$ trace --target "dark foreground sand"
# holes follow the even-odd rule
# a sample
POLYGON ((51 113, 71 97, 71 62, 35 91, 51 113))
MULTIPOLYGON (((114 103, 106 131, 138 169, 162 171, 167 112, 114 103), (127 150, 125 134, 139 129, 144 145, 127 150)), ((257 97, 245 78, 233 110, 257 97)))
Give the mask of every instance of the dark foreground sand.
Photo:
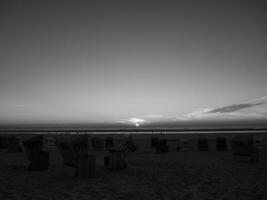
POLYGON ((50 199, 64 200, 73 199, 115 199, 161 199, 165 200, 174 199, 193 199, 197 200, 201 199, 210 200, 218 199, 222 200, 239 199, 267 199, 267 161, 262 157, 262 162, 254 164, 239 162, 234 162, 225 158, 230 158, 231 152, 171 152, 167 154, 139 153, 132 153, 127 156, 128 165, 128 169, 120 170, 108 170, 103 167, 103 153, 97 151, 97 160, 96 177, 92 179, 88 178, 74 178, 74 169, 64 166, 57 150, 51 150, 50 170, 38 172, 32 172, 25 170, 28 163, 23 153, 7 153, 1 149, 0 156, 0 199, 37 199, 41 200, 50 199))

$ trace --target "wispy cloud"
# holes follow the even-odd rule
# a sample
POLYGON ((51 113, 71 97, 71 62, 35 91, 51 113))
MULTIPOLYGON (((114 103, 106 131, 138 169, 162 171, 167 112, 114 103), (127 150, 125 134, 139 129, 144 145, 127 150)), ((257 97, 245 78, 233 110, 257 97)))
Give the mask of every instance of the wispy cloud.
POLYGON ((244 119, 248 119, 267 118, 267 95, 259 98, 237 104, 234 104, 217 108, 201 108, 189 113, 182 115, 178 117, 170 116, 166 116, 159 114, 149 114, 125 119, 121 119, 115 122, 136 125, 148 124, 150 123, 167 122, 180 120, 184 121, 197 120, 221 120, 244 119))
POLYGON ((218 108, 203 108, 184 115, 183 116, 178 118, 180 120, 189 120, 204 119, 202 120, 209 119, 207 120, 214 119, 248 119, 263 118, 267 118, 267 96, 263 96, 265 97, 258 98, 245 103, 235 104, 218 108))
POLYGON ((267 100, 267 96, 262 96, 264 97, 261 97, 253 101, 259 100, 262 101, 260 100, 265 100, 263 101, 267 100))
POLYGON ((263 104, 265 103, 258 103, 252 104, 246 103, 248 104, 237 104, 228 106, 215 109, 214 109, 208 112, 211 113, 230 113, 238 111, 244 109, 252 107, 263 104))

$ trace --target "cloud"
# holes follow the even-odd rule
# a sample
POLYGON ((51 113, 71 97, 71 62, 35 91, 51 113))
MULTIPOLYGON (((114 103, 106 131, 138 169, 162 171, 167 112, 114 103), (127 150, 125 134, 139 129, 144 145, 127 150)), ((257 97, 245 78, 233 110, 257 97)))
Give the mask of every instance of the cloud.
POLYGON ((149 114, 145 115, 126 119, 121 119, 115 122, 127 124, 141 124, 155 122, 159 122, 163 120, 164 120, 168 119, 164 116, 159 114, 149 114))
POLYGON ((138 124, 141 124, 145 122, 145 120, 140 118, 131 118, 127 119, 122 119, 115 122, 121 123, 132 124, 136 124, 134 125, 138 124))
POLYGON ((258 119, 267 118, 267 96, 262 97, 238 104, 234 104, 222 107, 216 108, 201 108, 189 113, 183 115, 178 117, 170 116, 165 116, 158 114, 149 114, 131 118, 119 120, 115 122, 127 124, 138 125, 153 123, 167 122, 181 120, 181 121, 202 120, 219 120, 252 119, 258 119))
POLYGON ((245 103, 235 104, 223 107, 210 109, 212 108, 203 108, 184 115, 183 116, 178 118, 180 120, 216 120, 221 119, 225 120, 238 119, 248 119, 263 118, 267 118, 267 103, 266 105, 267 96, 263 96, 265 97, 258 98, 245 103))
POLYGON ((244 109, 259 105, 264 104, 263 101, 262 103, 248 104, 250 103, 244 104, 237 104, 228 106, 215 109, 212 110, 207 113, 230 113, 238 111, 244 109))
POLYGON ((201 119, 206 116, 204 115, 209 112, 209 111, 213 109, 209 108, 202 108, 200 109, 199 109, 190 113, 187 114, 182 117, 184 120, 189 119, 201 119))
POLYGON ((138 123, 146 121, 144 119, 134 118, 130 118, 128 121, 134 123, 138 123))
POLYGON ((264 97, 261 97, 255 100, 267 100, 267 96, 262 96, 264 97))

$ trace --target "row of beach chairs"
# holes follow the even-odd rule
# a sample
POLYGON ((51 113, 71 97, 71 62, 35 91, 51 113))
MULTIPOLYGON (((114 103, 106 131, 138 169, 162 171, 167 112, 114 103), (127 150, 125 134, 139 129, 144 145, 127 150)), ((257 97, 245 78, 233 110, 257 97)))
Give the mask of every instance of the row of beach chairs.
MULTIPOLYGON (((76 135, 71 137, 59 137, 56 141, 56 145, 60 152, 65 166, 72 167, 76 169, 75 175, 79 177, 93 177, 95 171, 96 155, 87 153, 91 151, 88 148, 88 135, 76 135)), ((107 169, 122 169, 127 167, 126 158, 126 154, 128 151, 133 152, 137 150, 137 146, 133 138, 129 137, 125 138, 125 140, 118 145, 114 145, 113 138, 109 137, 106 143, 109 148, 105 148, 107 152, 107 156, 104 157, 104 164, 107 169)), ((27 158, 30 162, 28 169, 33 171, 40 170, 45 170, 49 168, 49 153, 43 150, 43 135, 36 135, 22 141, 22 146, 23 150, 26 154, 27 158)), ((259 150, 255 147, 252 135, 239 135, 241 136, 236 136, 231 140, 234 159, 244 158, 252 162, 259 162, 259 150)), ((169 149, 166 140, 153 137, 151 140, 151 147, 154 148, 156 153, 168 153, 169 149)), ((200 151, 204 151, 208 150, 207 140, 201 137, 198 141, 198 146, 200 151)), ((219 150, 225 150, 226 140, 225 138, 219 138, 217 141, 217 146, 219 150)), ((18 140, 19 139, 9 138, 9 143, 14 146, 20 146, 18 140)))
POLYGON ((16 152, 21 152, 22 150, 20 143, 19 145, 19 141, 15 136, 11 135, 8 135, 10 136, 5 136, 7 137, 0 136, 0 149, 7 149, 9 153, 16 152))
MULTIPOLYGON (((72 137, 60 138, 56 141, 57 148, 59 149, 61 155, 65 166, 72 167, 76 169, 75 176, 80 177, 94 177, 95 171, 96 155, 92 154, 88 154, 88 135, 77 135, 72 137)), ((28 169, 33 171, 44 170, 49 169, 49 152, 43 151, 43 144, 42 146, 43 136, 41 135, 36 135, 22 142, 25 152, 30 163, 28 169)), ((107 150, 109 155, 105 157, 104 160, 105 167, 109 169, 122 169, 127 167, 125 158, 128 151, 134 152, 137 148, 136 145, 131 137, 127 137, 121 145, 112 147, 107 150)))
MULTIPOLYGON (((253 135, 238 135, 234 137, 233 137, 231 141, 231 145, 233 153, 234 160, 240 160, 254 162, 258 162, 259 160, 259 148, 256 148, 256 146, 254 140, 253 135)), ((151 147, 154 148, 156 153, 167 153, 169 152, 167 143, 165 139, 159 139, 155 137, 154 136, 151 140, 151 147)), ((197 147, 199 151, 209 151, 209 142, 207 138, 198 138, 197 141, 197 147)), ((227 142, 226 138, 220 137, 219 136, 216 140, 216 150, 220 151, 227 150, 227 142)), ((185 147, 188 150, 190 147, 188 141, 183 140, 181 146, 177 146, 177 150, 181 150, 181 147, 185 147)))

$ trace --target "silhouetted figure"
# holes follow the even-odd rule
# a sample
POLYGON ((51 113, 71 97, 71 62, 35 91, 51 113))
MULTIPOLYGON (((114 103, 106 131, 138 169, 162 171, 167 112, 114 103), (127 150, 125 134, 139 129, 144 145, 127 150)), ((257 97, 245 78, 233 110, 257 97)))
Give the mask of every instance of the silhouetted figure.
POLYGON ((232 146, 234 159, 238 160, 239 159, 245 158, 247 160, 251 162, 258 162, 259 160, 259 153, 258 149, 254 147, 254 140, 253 135, 238 135, 240 136, 235 136, 232 140, 232 146))
POLYGON ((43 145, 42 144, 43 140, 43 136, 41 135, 37 135, 25 140, 22 142, 26 152, 26 155, 29 161, 30 161, 30 166, 29 164, 28 170, 34 171, 43 170, 47 170, 49 165, 49 153, 42 150, 43 145))
POLYGON ((199 138, 198 141, 198 150, 201 151, 209 151, 209 146, 208 139, 206 138, 199 138))

